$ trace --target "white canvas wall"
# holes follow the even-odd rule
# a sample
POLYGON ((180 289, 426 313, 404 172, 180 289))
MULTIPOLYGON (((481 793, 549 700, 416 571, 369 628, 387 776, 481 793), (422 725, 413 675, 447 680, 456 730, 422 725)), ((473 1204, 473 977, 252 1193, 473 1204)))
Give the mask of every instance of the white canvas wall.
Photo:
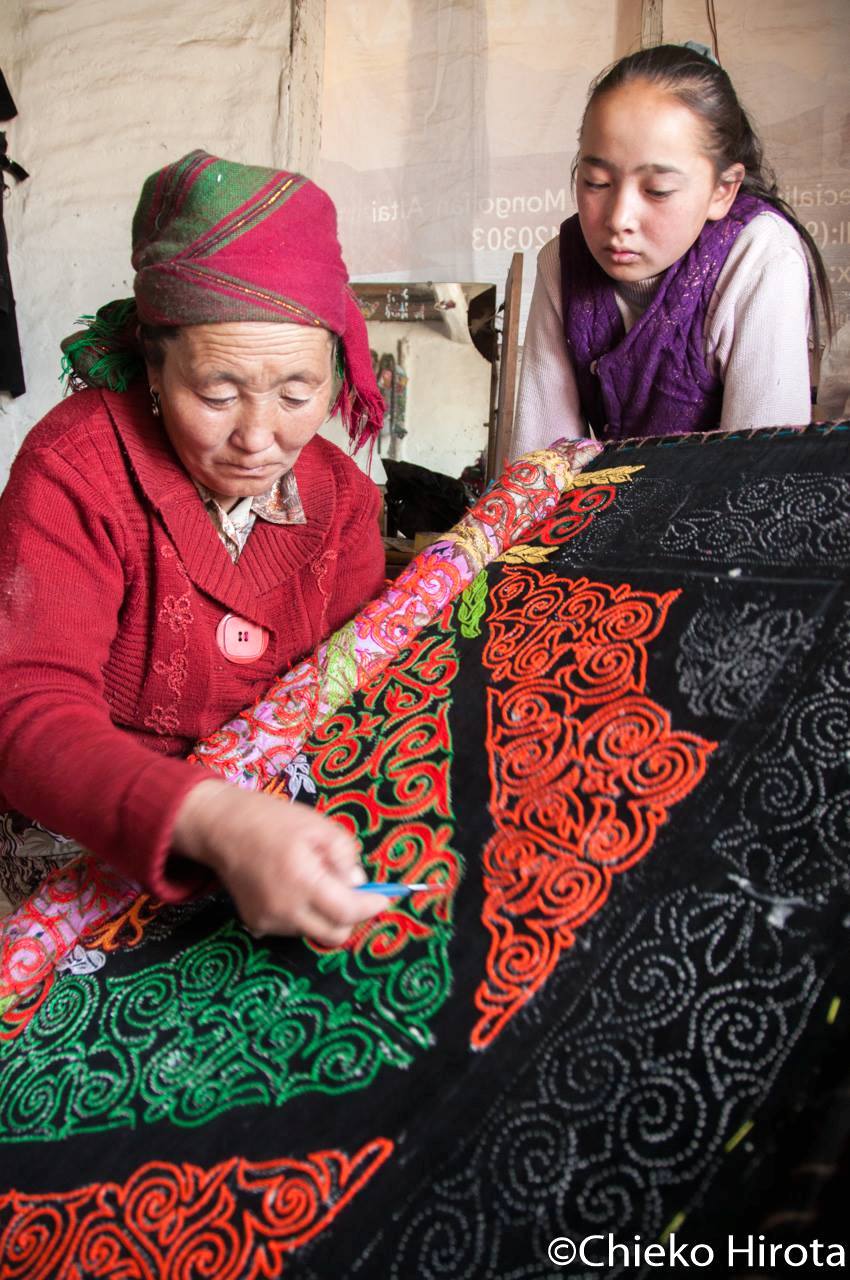
MULTIPOLYGON (((633 0, 390 0, 370 7, 370 21, 362 21, 361 7, 330 2, 327 9, 325 78, 320 175, 340 205, 342 233, 352 271, 362 280, 486 280, 502 285, 514 250, 525 251, 522 329, 534 279, 536 252, 574 208, 570 188, 570 167, 589 80, 615 58, 640 47, 641 3, 633 0)), ((839 324, 850 324, 850 116, 846 91, 850 49, 850 9, 846 0, 715 0, 721 59, 760 131, 783 193, 813 234, 825 258, 833 286, 839 324)), ((663 40, 712 42, 704 0, 658 0, 652 11, 663 40)))
MULTIPOLYGON (((324 183, 341 208, 341 239, 353 275, 360 279, 503 280, 514 248, 525 250, 526 302, 530 292, 537 246, 572 209, 568 172, 588 80, 601 67, 639 41, 641 0, 326 0, 121 0, 5 0, 0 6, 0 60, 20 112, 6 127, 10 152, 33 176, 10 192, 5 208, 28 392, 16 402, 0 393, 0 485, 24 433, 58 397, 58 344, 79 315, 130 291, 129 234, 132 208, 145 174, 198 144, 233 158, 304 167, 324 183)), ((848 0, 716 0, 722 58, 763 132, 784 189, 825 249, 841 319, 850 324, 850 126, 845 92, 850 43, 848 0)), ((663 38, 709 40, 703 0, 663 0, 663 38)))
MULTIPOLYGON (((308 117, 301 132, 290 117, 291 13, 297 9, 301 39, 322 47, 322 5, 260 0, 76 0, 4 0, 0 6, 0 61, 20 114, 5 126, 11 155, 31 173, 29 180, 11 190, 4 208, 28 392, 16 400, 0 394, 0 485, 27 429, 60 397, 58 341, 75 328, 75 318, 131 291, 130 223, 142 181, 153 170, 198 146, 230 158, 267 164, 309 163, 310 135, 319 118, 317 79, 311 105, 298 108, 308 117), (319 19, 310 32, 310 12, 319 19)), ((304 70, 303 50, 295 49, 299 74, 304 70)))

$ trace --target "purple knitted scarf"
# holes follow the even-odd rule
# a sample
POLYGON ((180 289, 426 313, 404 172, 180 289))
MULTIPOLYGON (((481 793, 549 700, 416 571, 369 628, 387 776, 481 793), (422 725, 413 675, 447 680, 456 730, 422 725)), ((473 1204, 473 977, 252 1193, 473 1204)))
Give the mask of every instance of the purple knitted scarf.
POLYGON ((704 332, 707 307, 726 258, 740 231, 759 213, 773 209, 765 200, 739 193, 728 214, 718 221, 708 221, 690 249, 666 271, 651 304, 627 334, 614 294, 614 282, 601 268, 588 250, 576 214, 564 222, 559 229, 564 337, 574 365, 583 412, 598 438, 607 440, 654 435, 673 435, 713 429, 720 424, 723 384, 705 365, 704 332))

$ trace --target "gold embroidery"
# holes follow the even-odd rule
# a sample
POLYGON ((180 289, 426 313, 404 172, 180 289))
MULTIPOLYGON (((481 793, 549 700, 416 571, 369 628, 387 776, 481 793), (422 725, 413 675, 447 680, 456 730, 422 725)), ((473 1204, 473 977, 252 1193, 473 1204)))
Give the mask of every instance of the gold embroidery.
POLYGON ((565 491, 575 488, 594 486, 598 484, 617 484, 630 482, 633 474, 643 470, 643 465, 637 466, 624 466, 609 468, 594 472, 580 472, 572 476, 566 487, 565 491))

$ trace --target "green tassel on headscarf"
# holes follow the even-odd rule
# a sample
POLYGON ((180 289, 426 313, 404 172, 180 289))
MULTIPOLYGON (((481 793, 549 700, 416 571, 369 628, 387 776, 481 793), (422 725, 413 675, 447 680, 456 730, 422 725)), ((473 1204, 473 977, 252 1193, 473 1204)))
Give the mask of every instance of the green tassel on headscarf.
POLYGON ((139 321, 134 298, 113 301, 100 308, 94 316, 80 316, 80 322, 87 325, 86 329, 76 332, 62 341, 62 375, 75 390, 84 386, 102 388, 120 392, 126 391, 132 382, 144 373, 145 365, 137 334, 139 321))

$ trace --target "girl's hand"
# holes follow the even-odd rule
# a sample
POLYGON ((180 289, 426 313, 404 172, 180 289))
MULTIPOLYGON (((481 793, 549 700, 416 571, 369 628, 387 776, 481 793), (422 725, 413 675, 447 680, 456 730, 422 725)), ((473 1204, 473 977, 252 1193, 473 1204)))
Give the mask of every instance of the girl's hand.
POLYGON ((204 780, 189 793, 177 814, 171 845, 178 852, 210 867, 231 895, 243 923, 254 934, 304 935, 326 946, 341 946, 355 926, 386 908, 386 901, 376 895, 354 891, 353 886, 365 880, 355 839, 344 828, 306 806, 261 793, 245 791, 217 779, 204 780))

